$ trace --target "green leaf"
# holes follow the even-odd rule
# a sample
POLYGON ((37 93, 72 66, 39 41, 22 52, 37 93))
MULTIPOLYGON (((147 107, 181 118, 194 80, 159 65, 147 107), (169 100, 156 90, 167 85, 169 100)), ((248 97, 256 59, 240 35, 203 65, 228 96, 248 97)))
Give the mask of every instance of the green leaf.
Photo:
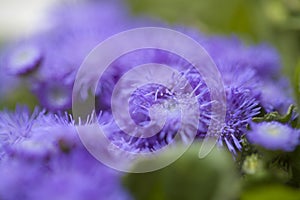
POLYGON ((286 114, 284 115, 282 115, 279 113, 277 111, 265 114, 263 117, 255 117, 252 119, 253 121, 258 123, 260 122, 264 122, 277 121, 282 123, 286 123, 290 122, 293 115, 294 111, 296 107, 294 105, 290 105, 286 114))

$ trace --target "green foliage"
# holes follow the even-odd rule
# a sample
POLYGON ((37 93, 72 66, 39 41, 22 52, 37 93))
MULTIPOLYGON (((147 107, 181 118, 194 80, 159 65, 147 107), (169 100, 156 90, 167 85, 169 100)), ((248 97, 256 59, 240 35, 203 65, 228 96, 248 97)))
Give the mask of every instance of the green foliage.
POLYGON ((38 105, 38 102, 35 96, 30 92, 26 86, 21 85, 20 87, 15 89, 16 90, 11 91, 5 96, 0 98, 0 109, 6 108, 9 109, 15 109, 16 105, 25 105, 32 109, 37 105, 38 105))
MULTIPOLYGON (((197 200, 201 199, 206 200, 229 200, 234 199, 238 196, 240 183, 234 165, 234 161, 229 153, 223 149, 214 149, 208 156, 203 159, 198 159, 199 146, 194 145, 178 160, 169 166, 160 170, 154 172, 139 174, 127 174, 124 180, 125 184, 136 199, 147 200, 180 200, 184 199, 193 200, 193 199, 197 200)), ((173 154, 171 150, 165 155, 163 155, 159 158, 162 159, 173 154)), ((137 165, 146 165, 153 161, 142 161, 137 165)))
POLYGON ((254 117, 253 120, 254 122, 258 122, 256 123, 267 121, 265 122, 276 121, 282 123, 286 123, 291 122, 294 111, 296 107, 294 105, 290 105, 290 107, 288 109, 286 114, 285 115, 281 115, 280 113, 276 111, 268 113, 261 117, 254 117))
POLYGON ((247 190, 242 194, 241 199, 242 200, 299 200, 300 198, 300 190, 297 190, 283 185, 275 184, 270 184, 266 185, 257 185, 247 190))
POLYGON ((298 147, 292 154, 290 160, 291 158, 291 168, 293 177, 291 181, 291 185, 298 187, 300 187, 300 148, 298 145, 298 147))

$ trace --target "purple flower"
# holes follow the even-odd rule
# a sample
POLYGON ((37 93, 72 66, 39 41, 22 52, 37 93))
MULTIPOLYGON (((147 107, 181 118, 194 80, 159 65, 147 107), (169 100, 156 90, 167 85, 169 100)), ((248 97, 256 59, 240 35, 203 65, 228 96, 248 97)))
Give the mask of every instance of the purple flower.
POLYGON ((33 84, 32 85, 32 92, 35 93, 39 100, 41 105, 46 108, 50 110, 66 110, 70 108, 71 108, 72 103, 72 99, 71 99, 73 84, 72 82, 68 82, 68 79, 64 79, 54 78, 52 79, 48 78, 48 80, 44 80, 38 81, 33 84))
POLYGON ((101 164, 89 154, 79 140, 73 120, 69 115, 61 115, 35 111, 31 116, 27 108, 18 108, 15 113, 4 111, 0 113, 0 142, 1 146, 0 173, 1 178, 0 187, 0 199, 74 199, 78 200, 91 199, 118 199, 122 200, 131 198, 121 186, 120 178, 121 174, 101 164))
POLYGON ((53 145, 51 140, 49 140, 49 134, 52 138, 52 141, 58 133, 63 134, 63 131, 58 131, 54 129, 59 126, 63 129, 63 127, 67 129, 66 123, 63 124, 64 118, 58 116, 53 114, 45 114, 44 110, 35 109, 31 115, 29 109, 25 107, 18 107, 15 112, 11 112, 5 111, 0 112, 0 155, 5 156, 9 154, 14 155, 20 153, 29 157, 39 155, 45 155, 47 151, 54 147, 50 146, 53 145), (50 128, 54 134, 50 134, 50 128))
POLYGON ((132 198, 129 195, 122 187, 120 181, 120 176, 121 174, 101 164, 88 154, 88 152, 80 150, 71 152, 73 153, 58 156, 49 160, 34 160, 28 161, 18 157, 5 160, 0 163, 0 173, 1 177, 0 188, 0 198, 9 200, 22 199, 29 199, 34 200, 43 199, 47 200, 53 199, 57 199, 61 200, 66 199, 83 200, 87 199, 96 200, 128 200, 132 198))
POLYGON ((31 116, 27 108, 22 108, 18 107, 16 113, 11 113, 6 111, 2 111, 0 114, 0 151, 1 155, 4 154, 4 148, 8 146, 12 145, 17 142, 22 138, 24 138, 29 137, 31 129, 33 125, 34 121, 38 115, 38 113, 36 110, 31 116))
POLYGON ((294 101, 292 97, 292 90, 289 83, 287 79, 283 78, 279 78, 281 79, 270 81, 266 81, 261 85, 260 90, 261 88, 261 93, 260 102, 261 104, 267 112, 277 111, 282 114, 285 113, 289 106, 294 103, 294 101))
POLYGON ((241 41, 235 37, 228 38, 224 37, 208 37, 199 42, 206 48, 206 49, 217 65, 222 75, 225 85, 231 87, 243 87, 251 90, 253 94, 258 99, 261 106, 268 112, 277 110, 284 112, 286 109, 293 101, 290 91, 285 89, 290 87, 286 78, 282 77, 281 73, 281 64, 279 55, 275 49, 265 44, 253 46, 247 46, 241 41))
POLYGON ((236 88, 232 88, 227 90, 227 107, 225 123, 220 131, 217 136, 219 137, 219 144, 221 145, 225 144, 232 153, 236 155, 236 150, 240 151, 242 150, 242 146, 241 142, 243 137, 246 133, 248 123, 251 122, 252 118, 260 113, 260 108, 257 99, 253 97, 251 91, 243 89, 236 88))
POLYGON ((257 75, 257 73, 253 68, 249 67, 243 68, 242 66, 238 65, 228 62, 229 63, 223 62, 219 62, 221 63, 216 63, 223 79, 224 87, 228 89, 233 88, 237 88, 246 90, 254 97, 258 99, 260 98, 261 93, 261 89, 262 83, 260 79, 257 75))
POLYGON ((119 2, 89 2, 74 4, 62 5, 50 14, 49 21, 51 25, 48 30, 35 34, 27 41, 13 48, 11 53, 6 56, 5 66, 9 73, 15 75, 30 74, 26 77, 29 81, 31 90, 38 98, 42 106, 52 111, 71 109, 71 99, 72 87, 75 79, 76 73, 84 59, 93 48, 101 42, 112 35, 131 28, 136 27, 141 23, 137 20, 131 19, 125 7, 119 2))
MULTIPOLYGON (((184 89, 179 90, 177 94, 173 89, 154 84, 150 84, 136 89, 129 100, 122 99, 122 94, 119 95, 120 106, 123 106, 123 101, 129 101, 129 110, 131 117, 135 124, 126 123, 128 127, 137 125, 147 127, 151 121, 150 114, 151 107, 160 108, 155 111, 157 116, 164 116, 164 113, 168 113, 168 119, 161 131, 157 132, 157 134, 148 138, 142 138, 130 136, 120 130, 114 122, 106 130, 111 133, 109 137, 119 146, 136 151, 155 151, 169 144, 173 141, 174 137, 181 126, 181 120, 180 109, 176 106, 178 102, 183 100, 188 102, 189 92, 184 89)), ((213 136, 219 137, 219 143, 228 147, 231 152, 235 154, 237 150, 241 151, 242 147, 241 143, 246 131, 246 127, 253 117, 259 114, 260 110, 259 101, 260 96, 259 83, 257 79, 255 70, 251 68, 245 69, 227 63, 223 65, 219 65, 224 80, 227 97, 227 111, 226 120, 221 130, 217 130, 213 136)), ((207 136, 206 132, 212 118, 210 95, 207 87, 202 79, 200 74, 194 70, 192 66, 185 60, 173 54, 159 50, 143 50, 143 52, 134 52, 134 56, 130 54, 116 62, 116 66, 123 69, 131 69, 126 66, 136 66, 145 63, 152 63, 150 62, 165 64, 177 70, 183 75, 194 90, 199 106, 200 115, 194 116, 192 111, 187 108, 187 112, 191 112, 190 117, 191 129, 183 131, 188 135, 192 136, 192 130, 196 129, 197 135, 200 138, 207 136), (198 123, 195 119, 199 119, 198 123)), ((168 81, 184 85, 185 84, 175 79, 168 81)), ((109 98, 106 102, 111 102, 109 98)))
POLYGON ((268 45, 264 44, 253 46, 248 46, 244 44, 241 40, 234 36, 229 38, 223 37, 218 37, 208 37, 200 42, 206 49, 213 59, 218 63, 229 63, 240 67, 244 69, 247 68, 251 68, 255 70, 260 78, 269 80, 280 76, 281 65, 279 56, 275 49, 268 45))
POLYGON ((278 122, 273 121, 273 122, 251 123, 251 130, 247 133, 247 137, 248 139, 251 143, 259 145, 267 149, 274 150, 293 151, 295 148, 299 143, 300 135, 300 131, 294 129, 287 125, 282 124, 278 122))
MULTIPOLYGON (((123 106, 124 101, 129 101, 129 112, 133 122, 131 123, 126 121, 129 119, 120 119, 126 122, 126 128, 138 126, 142 126, 150 137, 146 138, 141 138, 137 136, 128 135, 121 130, 114 121, 113 121, 106 126, 108 136, 116 145, 129 151, 136 151, 149 152, 158 150, 174 141, 175 136, 185 122, 184 128, 180 133, 181 141, 186 142, 198 134, 206 131, 210 121, 211 115, 211 102, 208 89, 198 72, 191 68, 181 71, 180 77, 174 76, 168 81, 171 85, 167 86, 163 86, 158 84, 148 84, 138 88, 137 87, 128 100, 124 99, 125 95, 122 93, 117 96, 119 100, 116 106, 123 106), (161 130, 157 131, 156 127, 162 121, 165 116, 166 121, 161 130), (188 119, 182 120, 181 108, 187 113, 188 119), (193 87, 188 91, 188 86, 187 82, 193 87), (197 107, 199 112, 194 112, 197 107)), ((170 57, 166 56, 164 61, 170 65, 179 68, 184 68, 188 66, 187 62, 183 60, 176 60, 179 62, 174 62, 170 57)), ((163 58, 162 54, 168 55, 168 53, 156 51, 162 60, 163 58)), ((125 88, 123 92, 127 93, 125 88)))
POLYGON ((18 45, 12 49, 10 51, 5 57, 3 62, 4 68, 7 73, 11 75, 23 75, 33 71, 34 70, 38 67, 41 62, 42 58, 42 54, 41 50, 37 45, 32 42, 22 42, 24 43, 18 45))

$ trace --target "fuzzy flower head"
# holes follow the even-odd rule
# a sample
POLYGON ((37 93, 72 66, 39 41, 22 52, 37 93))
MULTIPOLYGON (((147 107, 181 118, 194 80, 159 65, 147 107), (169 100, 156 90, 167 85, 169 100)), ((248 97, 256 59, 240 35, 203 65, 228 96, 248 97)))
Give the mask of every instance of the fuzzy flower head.
MULTIPOLYGON (((192 139, 200 132, 205 132, 209 124, 211 117, 211 103, 209 92, 199 73, 191 69, 187 69, 178 74, 179 76, 174 75, 169 77, 168 81, 169 85, 165 86, 157 84, 147 84, 138 88, 131 94, 129 99, 123 99, 128 95, 119 94, 115 106, 118 107, 124 106, 123 102, 128 100, 129 106, 130 122, 124 114, 120 120, 124 121, 126 128, 141 126, 149 137, 139 137, 138 132, 136 136, 132 134, 127 136, 122 126, 120 130, 113 122, 111 125, 109 137, 116 145, 129 151, 134 151, 150 152, 158 150, 173 142, 178 132, 180 132, 180 140, 187 143, 192 139), (161 130, 156 127, 161 127, 162 126, 161 130)), ((126 89, 120 91, 126 93, 126 89)))
POLYGON ((0 187, 0 199, 14 200, 19 199, 68 199, 83 200, 87 199, 96 200, 100 199, 123 200, 131 199, 121 185, 120 178, 121 174, 103 165, 93 158, 86 150, 78 138, 75 126, 73 121, 69 115, 57 115, 36 110, 31 115, 27 108, 20 108, 14 112, 5 111, 0 113, 0 174, 1 178, 0 187))
POLYGON ((274 122, 264 122, 256 124, 257 123, 252 123, 251 127, 251 131, 248 132, 247 137, 248 139, 251 143, 259 145, 267 149, 274 150, 293 151, 295 148, 299 143, 299 141, 300 131, 292 128, 287 125, 282 124, 278 122, 272 121, 274 122))
POLYGON ((31 116, 29 110, 26 108, 22 108, 18 107, 15 113, 10 112, 6 111, 2 111, 0 114, 0 155, 4 153, 4 149, 13 145, 23 139, 26 138, 30 137, 30 132, 39 113, 36 110, 31 116))
POLYGON ((219 140, 219 144, 221 145, 225 144, 230 151, 235 155, 237 150, 240 151, 242 150, 242 144, 241 146, 242 139, 246 132, 248 123, 251 122, 252 118, 260 113, 260 108, 257 99, 253 97, 251 91, 243 89, 233 88, 227 89, 227 104, 226 119, 224 124, 222 128, 218 133, 219 140))
POLYGON ((37 45, 29 43, 30 44, 21 44, 11 50, 5 58, 5 60, 3 64, 8 74, 15 75, 23 75, 28 73, 36 69, 39 65, 42 59, 42 54, 41 50, 37 45))
POLYGON ((23 158, 44 157, 54 153, 58 153, 65 149, 66 146, 73 146, 74 142, 79 142, 76 136, 75 128, 69 120, 67 115, 63 116, 52 114, 46 114, 44 110, 35 109, 32 115, 26 107, 18 107, 15 112, 4 111, 0 112, 0 158, 11 155, 15 156, 21 154, 23 158))

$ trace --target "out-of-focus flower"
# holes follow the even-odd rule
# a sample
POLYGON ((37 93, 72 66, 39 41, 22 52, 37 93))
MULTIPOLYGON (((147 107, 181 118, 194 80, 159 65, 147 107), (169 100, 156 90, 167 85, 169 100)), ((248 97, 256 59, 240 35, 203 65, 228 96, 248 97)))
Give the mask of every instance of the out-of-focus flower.
POLYGON ((278 122, 273 121, 273 122, 251 123, 251 130, 247 133, 247 137, 248 139, 251 143, 259 145, 267 149, 274 150, 293 151, 298 144, 299 144, 300 134, 299 130, 296 130, 292 128, 287 125, 282 124, 278 122))
POLYGON ((76 73, 84 59, 93 48, 101 42, 112 35, 131 28, 138 26, 138 20, 131 19, 124 5, 120 1, 113 2, 89 2, 66 5, 62 5, 52 12, 50 17, 51 28, 45 31, 35 34, 22 45, 16 45, 4 59, 6 62, 3 64, 8 73, 16 75, 31 74, 27 77, 29 80, 29 87, 38 98, 43 107, 53 111, 62 110, 66 110, 71 108, 71 92, 76 73))
POLYGON ((292 97, 292 93, 291 88, 287 79, 283 78, 279 78, 279 79, 271 81, 266 81, 262 84, 260 88, 261 90, 261 96, 260 101, 263 108, 268 112, 277 111, 282 114, 287 110, 290 105, 294 103, 294 101, 292 97))
POLYGON ((54 148, 50 145, 55 145, 53 139, 59 134, 61 134, 61 137, 66 137, 70 131, 63 131, 63 129, 68 129, 67 118, 63 117, 53 114, 46 114, 44 110, 40 111, 36 108, 31 115, 28 108, 24 107, 18 107, 15 112, 4 111, 0 112, 0 155, 5 156, 9 154, 16 155, 14 154, 19 153, 26 157, 27 156, 32 157, 30 156, 44 155, 48 153, 49 149, 54 148), (61 131, 55 129, 59 127, 61 131))
POLYGON ((20 44, 12 50, 11 51, 6 57, 6 58, 3 64, 5 70, 8 74, 13 75, 23 75, 27 73, 31 72, 38 67, 42 59, 42 53, 38 46, 37 46, 33 44, 20 44))
POLYGON ((4 71, 3 67, 0 67, 0 103, 3 98, 12 94, 19 85, 20 81, 17 77, 10 76, 4 71))
POLYGON ((248 46, 236 37, 227 38, 225 37, 208 37, 199 42, 201 43, 216 63, 222 75, 225 86, 232 86, 250 89, 259 100, 262 107, 268 112, 277 110, 284 111, 293 101, 290 90, 285 88, 289 88, 289 84, 286 78, 283 78, 281 73, 281 63, 280 58, 275 49, 268 45, 264 44, 253 46, 248 46))
POLYGON ((87 152, 80 150, 80 151, 58 156, 49 160, 32 160, 28 161, 18 157, 5 160, 0 163, 0 173, 1 177, 0 188, 0 195, 1 199, 13 200, 18 199, 57 199, 61 200, 68 199, 83 200, 87 199, 96 200, 127 200, 131 199, 129 195, 122 187, 120 181, 120 176, 121 174, 101 164, 92 157, 87 152))
POLYGON ((243 162, 242 167, 242 171, 247 174, 254 174, 260 171, 261 169, 262 171, 263 165, 262 161, 257 154, 253 154, 248 156, 247 156, 243 162))
POLYGON ((201 42, 205 48, 214 60, 218 63, 230 63, 233 65, 243 68, 253 68, 257 72, 257 76, 266 79, 271 79, 279 77, 281 68, 280 58, 278 54, 275 49, 268 45, 264 44, 253 46, 247 46, 240 40, 236 37, 232 37, 228 38, 224 37, 208 37, 201 42))
POLYGON ((4 52, 5 50, 1 48, 0 51, 0 103, 3 99, 3 98, 9 95, 14 92, 14 90, 19 86, 20 80, 17 78, 19 77, 12 76, 8 74, 4 64, 5 62, 5 58, 6 56, 4 52))
POLYGON ((79 140, 73 120, 67 115, 61 115, 42 112, 35 110, 32 116, 26 108, 19 108, 15 113, 4 111, 0 113, 0 139, 1 149, 0 172, 1 179, 0 186, 0 199, 76 199, 80 200, 91 199, 109 199, 113 200, 118 199, 123 200, 131 198, 122 187, 120 181, 121 174, 101 164, 89 154, 79 140))

